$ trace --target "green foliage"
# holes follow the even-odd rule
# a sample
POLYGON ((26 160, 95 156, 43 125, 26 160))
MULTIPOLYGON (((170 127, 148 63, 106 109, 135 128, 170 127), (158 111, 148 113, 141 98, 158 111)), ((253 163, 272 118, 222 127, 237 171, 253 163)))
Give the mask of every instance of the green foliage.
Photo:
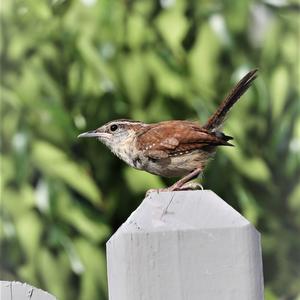
POLYGON ((221 149, 203 177, 204 186, 213 190, 255 224, 262 234, 266 300, 300 298, 300 154, 299 55, 299 7, 295 4, 272 5, 270 1, 189 1, 181 0, 155 1, 73 0, 33 1, 9 0, 1 5, 1 53, 3 73, 1 77, 1 216, 1 279, 24 281, 45 289, 62 299, 107 299, 105 260, 105 242, 138 204, 147 189, 159 187, 172 182, 145 173, 130 169, 94 140, 77 140, 76 136, 81 132, 95 128, 112 119, 127 117, 152 122, 170 119, 198 119, 203 123, 230 88, 248 69, 256 67, 260 69, 259 77, 240 103, 233 109, 225 127, 225 132, 235 137, 235 148, 221 149))

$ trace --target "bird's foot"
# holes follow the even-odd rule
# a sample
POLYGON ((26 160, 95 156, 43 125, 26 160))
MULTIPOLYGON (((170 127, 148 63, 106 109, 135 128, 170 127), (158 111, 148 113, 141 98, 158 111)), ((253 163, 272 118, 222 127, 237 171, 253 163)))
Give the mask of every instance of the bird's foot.
POLYGON ((155 192, 157 193, 164 192, 168 192, 172 191, 170 188, 170 187, 166 188, 152 189, 149 189, 146 193, 146 197, 148 197, 151 193, 155 192))
POLYGON ((203 190, 203 186, 200 183, 196 182, 192 182, 190 181, 183 184, 179 183, 181 182, 176 182, 175 184, 170 187, 169 188, 170 191, 178 191, 191 190, 195 190, 199 189, 203 190))
POLYGON ((150 193, 154 192, 158 193, 163 192, 180 191, 192 190, 196 190, 200 189, 203 190, 203 186, 200 183, 196 182, 188 182, 181 186, 176 185, 176 183, 170 187, 157 189, 151 189, 146 192, 146 197, 150 195, 150 193))
POLYGON ((200 183, 196 182, 187 182, 187 183, 180 187, 178 190, 197 190, 199 189, 204 190, 203 186, 200 183))

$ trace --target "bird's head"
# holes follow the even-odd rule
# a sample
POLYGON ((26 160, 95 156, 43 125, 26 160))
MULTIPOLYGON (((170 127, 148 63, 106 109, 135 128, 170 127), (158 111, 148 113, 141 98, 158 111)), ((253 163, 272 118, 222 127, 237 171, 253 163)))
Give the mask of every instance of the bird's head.
POLYGON ((95 137, 113 151, 117 147, 128 140, 129 138, 134 137, 138 130, 144 126, 142 122, 123 119, 111 121, 98 128, 97 129, 82 133, 77 138, 86 137, 95 137))

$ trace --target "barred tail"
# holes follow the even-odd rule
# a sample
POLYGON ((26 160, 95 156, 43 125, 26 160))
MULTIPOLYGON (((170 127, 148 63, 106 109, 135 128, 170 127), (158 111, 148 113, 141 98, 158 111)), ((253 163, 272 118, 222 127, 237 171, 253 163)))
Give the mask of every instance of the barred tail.
POLYGON ((206 124, 202 127, 208 130, 218 129, 223 122, 225 118, 226 115, 231 108, 244 93, 245 93, 257 76, 258 69, 254 69, 246 74, 231 91, 226 97, 221 104, 214 114, 210 117, 206 124))

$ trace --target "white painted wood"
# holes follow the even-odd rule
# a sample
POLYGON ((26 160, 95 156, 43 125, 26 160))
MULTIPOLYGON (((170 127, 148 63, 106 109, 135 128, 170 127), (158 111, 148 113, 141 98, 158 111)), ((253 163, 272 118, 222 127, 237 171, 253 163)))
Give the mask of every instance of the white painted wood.
POLYGON ((1 298, 0 299, 3 300, 56 300, 56 298, 52 295, 40 289, 34 287, 28 284, 15 281, 0 281, 1 298))
POLYGON ((260 235, 256 229, 242 216, 214 193, 208 190, 198 191, 151 193, 131 215, 128 219, 116 232, 107 243, 107 255, 109 294, 109 300, 241 300, 263 300, 263 280, 260 235))

